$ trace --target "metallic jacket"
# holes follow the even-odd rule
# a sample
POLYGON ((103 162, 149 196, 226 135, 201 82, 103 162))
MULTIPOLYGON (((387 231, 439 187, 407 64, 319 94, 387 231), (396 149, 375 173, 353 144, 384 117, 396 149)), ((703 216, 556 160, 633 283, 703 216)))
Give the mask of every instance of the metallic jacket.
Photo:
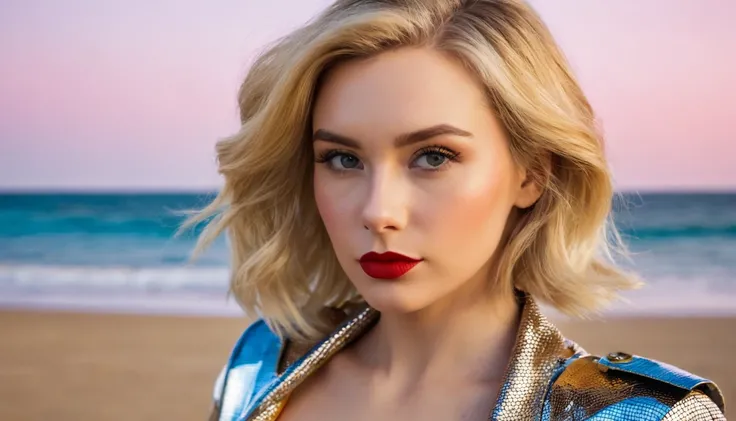
MULTIPOLYGON (((566 339, 541 313, 531 296, 521 294, 522 315, 512 356, 499 396, 490 418, 497 421, 513 420, 566 421, 589 420, 601 421, 650 420, 726 420, 722 394, 714 383, 669 365, 649 359, 618 352, 599 357, 588 354, 576 344, 566 339)), ((312 346, 302 347, 280 339, 261 321, 254 323, 242 335, 215 387, 215 409, 210 419, 222 421, 272 421, 276 419, 289 393, 350 342, 359 338, 372 327, 380 314, 371 308, 365 308, 349 317, 342 313, 343 321, 332 334, 312 346)))

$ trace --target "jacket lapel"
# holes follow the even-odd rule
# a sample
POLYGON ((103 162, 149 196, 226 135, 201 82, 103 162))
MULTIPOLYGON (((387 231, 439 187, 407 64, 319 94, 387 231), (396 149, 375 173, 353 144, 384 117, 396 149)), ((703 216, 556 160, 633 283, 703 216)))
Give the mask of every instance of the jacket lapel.
POLYGON ((314 346, 307 353, 285 369, 268 387, 264 388, 253 401, 249 408, 245 411, 241 420, 258 421, 274 420, 278 414, 285 399, 292 391, 333 356, 372 327, 373 323, 378 320, 378 311, 368 307, 363 310, 351 319, 345 322, 329 336, 314 346))
POLYGON ((522 304, 522 313, 515 343, 502 386, 490 420, 531 420, 541 418, 546 394, 553 377, 566 361, 566 353, 570 353, 561 333, 546 319, 533 299, 528 294, 518 294, 522 304))

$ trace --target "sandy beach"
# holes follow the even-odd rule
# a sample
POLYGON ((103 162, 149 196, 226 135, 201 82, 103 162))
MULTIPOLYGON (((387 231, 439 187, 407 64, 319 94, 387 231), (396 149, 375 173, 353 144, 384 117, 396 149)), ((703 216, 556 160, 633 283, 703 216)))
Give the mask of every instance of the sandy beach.
MULTIPOLYGON (((246 324, 245 319, 220 318, 116 315, 6 311, 0 313, 0 419, 10 421, 53 420, 58 421, 205 420, 210 410, 212 384, 235 341, 246 324)), ((643 355, 666 361, 715 380, 723 390, 727 403, 736 402, 736 365, 732 357, 736 348, 736 318, 645 318, 641 319, 557 323, 567 336, 576 340, 590 352, 603 353, 620 350, 643 355)))

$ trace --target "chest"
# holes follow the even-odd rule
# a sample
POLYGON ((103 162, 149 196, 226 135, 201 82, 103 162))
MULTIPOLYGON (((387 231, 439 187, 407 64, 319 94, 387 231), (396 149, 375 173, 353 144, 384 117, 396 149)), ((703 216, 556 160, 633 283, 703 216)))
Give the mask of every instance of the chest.
POLYGON ((440 384, 425 385, 418 389, 399 392, 392 390, 381 390, 381 385, 355 377, 333 381, 323 378, 316 378, 296 389, 286 402, 277 421, 324 421, 349 419, 355 421, 395 420, 408 421, 476 421, 487 420, 493 408, 499 388, 499 384, 456 385, 440 384))

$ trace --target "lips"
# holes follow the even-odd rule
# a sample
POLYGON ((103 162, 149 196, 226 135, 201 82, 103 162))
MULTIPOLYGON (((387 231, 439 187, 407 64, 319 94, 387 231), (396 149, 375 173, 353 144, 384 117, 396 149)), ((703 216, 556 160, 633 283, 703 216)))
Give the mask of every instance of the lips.
POLYGON ((381 253, 369 252, 362 256, 359 261, 362 269, 368 276, 379 279, 395 279, 401 277, 423 260, 417 259, 402 255, 398 253, 390 252, 381 253))

